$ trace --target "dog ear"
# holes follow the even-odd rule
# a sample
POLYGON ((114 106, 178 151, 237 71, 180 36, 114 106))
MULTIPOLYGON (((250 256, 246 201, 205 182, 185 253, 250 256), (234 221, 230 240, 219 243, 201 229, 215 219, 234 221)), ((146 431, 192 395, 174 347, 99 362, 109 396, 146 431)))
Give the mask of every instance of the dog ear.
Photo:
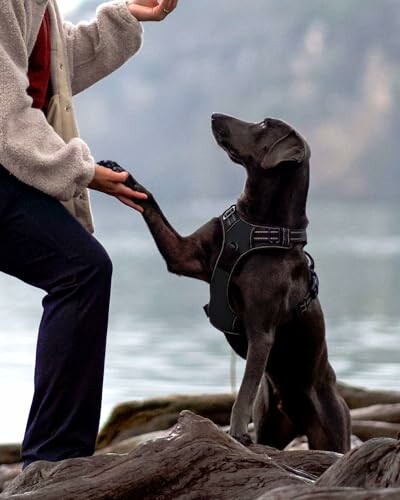
POLYGON ((261 162, 261 167, 265 169, 273 168, 284 162, 293 162, 300 163, 302 162, 310 157, 310 150, 305 140, 296 132, 293 130, 286 135, 278 140, 270 146, 261 162))

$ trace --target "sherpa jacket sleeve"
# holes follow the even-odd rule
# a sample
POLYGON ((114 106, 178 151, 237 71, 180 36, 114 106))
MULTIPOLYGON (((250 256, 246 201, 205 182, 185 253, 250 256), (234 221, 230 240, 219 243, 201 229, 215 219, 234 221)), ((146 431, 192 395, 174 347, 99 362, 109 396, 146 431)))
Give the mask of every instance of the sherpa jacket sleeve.
POLYGON ((27 32, 27 18, 24 0, 1 0, 0 5, 1 26, 0 31, 0 163, 12 174, 23 182, 62 201, 66 201, 81 193, 93 178, 95 170, 95 162, 84 142, 77 137, 66 144, 47 122, 45 115, 40 110, 32 108, 32 100, 27 93, 29 82, 27 75, 28 65, 28 56, 26 44, 27 32))
POLYGON ((125 1, 115 1, 100 5, 96 13, 96 18, 89 23, 83 21, 76 26, 68 22, 63 23, 64 33, 72 78, 72 91, 74 95, 84 90, 117 69, 141 48, 143 30, 140 23, 130 12, 125 1))

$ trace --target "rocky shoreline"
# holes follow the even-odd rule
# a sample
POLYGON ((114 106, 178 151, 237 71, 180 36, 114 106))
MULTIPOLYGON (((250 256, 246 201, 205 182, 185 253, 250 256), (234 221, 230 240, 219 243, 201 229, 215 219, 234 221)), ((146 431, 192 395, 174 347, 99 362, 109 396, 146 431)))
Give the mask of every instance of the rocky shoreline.
POLYGON ((338 383, 339 389, 351 409, 353 434, 353 450, 343 456, 332 452, 310 451, 304 438, 298 438, 283 451, 260 445, 243 446, 231 438, 226 432, 234 395, 175 396, 139 402, 124 403, 114 409, 108 421, 99 434, 97 450, 94 457, 67 460, 57 463, 37 462, 21 473, 18 445, 0 445, 0 498, 36 500, 121 499, 237 499, 250 500, 325 499, 336 498, 361 499, 400 498, 400 391, 370 391, 338 383))

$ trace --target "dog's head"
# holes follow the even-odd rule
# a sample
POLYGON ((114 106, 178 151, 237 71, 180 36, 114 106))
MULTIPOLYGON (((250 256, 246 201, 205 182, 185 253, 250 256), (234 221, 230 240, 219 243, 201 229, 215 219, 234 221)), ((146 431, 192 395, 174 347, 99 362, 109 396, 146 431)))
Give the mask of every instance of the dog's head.
POLYGON ((276 167, 281 164, 290 162, 300 164, 308 162, 311 156, 310 149, 305 139, 291 126, 280 120, 268 118, 259 123, 248 123, 226 115, 214 114, 212 118, 212 130, 217 143, 225 150, 232 161, 248 168, 260 167, 265 170, 276 167))

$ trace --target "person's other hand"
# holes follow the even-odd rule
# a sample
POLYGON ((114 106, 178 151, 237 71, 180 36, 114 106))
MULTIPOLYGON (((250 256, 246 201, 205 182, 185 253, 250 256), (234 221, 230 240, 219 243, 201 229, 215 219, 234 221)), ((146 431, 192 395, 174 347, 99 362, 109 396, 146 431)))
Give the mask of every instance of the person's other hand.
POLYGON ((178 0, 130 0, 127 5, 132 15, 140 21, 161 21, 165 19, 177 6, 178 0))
POLYGON ((127 172, 115 172, 108 168, 96 164, 95 175, 88 187, 95 190, 100 191, 115 197, 128 206, 142 213, 143 213, 143 208, 137 204, 132 200, 145 200, 148 198, 146 194, 131 189, 124 184, 130 174, 127 172))

